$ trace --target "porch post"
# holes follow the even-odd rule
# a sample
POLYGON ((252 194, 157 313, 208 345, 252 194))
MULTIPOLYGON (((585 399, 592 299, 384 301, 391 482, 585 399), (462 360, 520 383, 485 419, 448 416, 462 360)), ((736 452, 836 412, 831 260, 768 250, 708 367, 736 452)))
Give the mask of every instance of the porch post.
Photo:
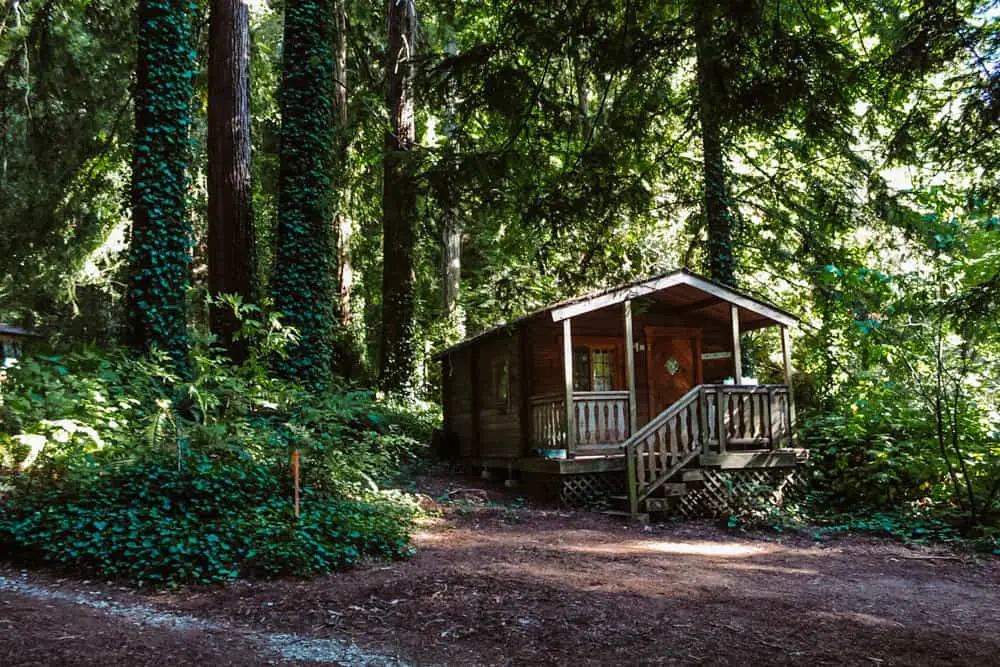
POLYGON ((634 342, 632 311, 632 301, 627 299, 624 303, 625 333, 626 359, 627 387, 629 395, 629 436, 633 435, 638 431, 637 420, 637 407, 635 377, 634 342))
POLYGON ((737 305, 731 303, 730 312, 732 331, 733 356, 734 374, 734 382, 737 386, 743 384, 740 336, 739 313, 737 305))
POLYGON ((567 457, 573 458, 575 450, 575 407, 573 403, 573 369, 572 346, 571 319, 567 318, 563 322, 563 348, 565 392, 565 424, 567 457))
POLYGON ((795 436, 796 411, 795 409, 794 394, 792 386, 792 363, 791 359, 792 349, 792 345, 789 327, 782 325, 781 330, 782 349, 784 372, 784 379, 788 389, 788 398, 789 440, 794 442, 795 436))

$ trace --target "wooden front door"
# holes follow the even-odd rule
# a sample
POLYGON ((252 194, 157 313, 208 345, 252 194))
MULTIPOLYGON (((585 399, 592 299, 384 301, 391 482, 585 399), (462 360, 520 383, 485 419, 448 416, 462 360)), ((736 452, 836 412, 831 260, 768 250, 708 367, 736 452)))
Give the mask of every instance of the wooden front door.
POLYGON ((669 327, 646 327, 647 373, 648 380, 650 420, 660 413, 680 398, 693 387, 703 382, 701 355, 701 329, 669 327))

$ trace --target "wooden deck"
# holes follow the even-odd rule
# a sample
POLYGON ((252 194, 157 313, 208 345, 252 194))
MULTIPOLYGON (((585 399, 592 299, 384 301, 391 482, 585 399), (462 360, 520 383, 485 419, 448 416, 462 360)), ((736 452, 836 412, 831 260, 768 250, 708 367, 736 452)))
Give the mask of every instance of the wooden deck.
MULTIPOLYGON (((612 472, 625 472, 627 468, 626 456, 620 451, 614 454, 598 453, 580 454, 571 459, 552 459, 540 457, 525 457, 517 459, 479 459, 469 462, 476 467, 500 471, 541 473, 555 475, 567 475, 612 472)), ((718 468, 723 470, 757 468, 794 467, 808 458, 808 450, 800 448, 783 448, 774 450, 763 449, 701 455, 692 464, 691 468, 718 468)))

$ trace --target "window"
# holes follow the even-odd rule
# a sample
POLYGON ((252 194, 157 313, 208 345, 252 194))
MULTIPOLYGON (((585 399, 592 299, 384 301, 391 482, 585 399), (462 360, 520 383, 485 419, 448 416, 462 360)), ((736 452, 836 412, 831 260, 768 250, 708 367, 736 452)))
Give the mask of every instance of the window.
POLYGON ((504 411, 508 411, 510 404, 510 388, 509 361, 505 359, 503 360, 494 362, 493 371, 494 380, 493 385, 496 405, 497 409, 504 411))
POLYGON ((614 391, 619 383, 618 356, 616 346, 607 344, 573 346, 573 357, 574 391, 614 391))

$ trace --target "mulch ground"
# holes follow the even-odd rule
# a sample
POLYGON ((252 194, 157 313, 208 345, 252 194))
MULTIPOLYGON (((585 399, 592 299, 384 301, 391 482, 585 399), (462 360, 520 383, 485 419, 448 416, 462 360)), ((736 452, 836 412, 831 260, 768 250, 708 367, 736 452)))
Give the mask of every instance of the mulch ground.
MULTIPOLYGON (((442 516, 427 522, 416 537, 419 554, 405 563, 376 563, 345 574, 309 581, 240 582, 226 587, 143 594, 92 583, 85 590, 102 590, 116 599, 143 601, 173 611, 266 631, 355 640, 362 647, 395 653, 418 664, 577 665, 663 664, 995 665, 1000 647, 1000 561, 977 562, 944 549, 910 548, 888 540, 848 536, 817 542, 805 537, 734 533, 708 523, 676 523, 642 528, 596 514, 522 505, 512 494, 480 487, 473 481, 431 476, 420 481, 420 489, 441 502, 442 516)), ((265 660, 241 640, 207 632, 179 632, 131 626, 95 611, 1 594, 0 599, 0 664, 162 664, 168 661, 178 664, 254 664, 265 660)), ((79 588, 80 582, 32 572, 33 579, 56 588, 79 588)), ((13 567, 0 567, 0 574, 16 573, 13 567)))

